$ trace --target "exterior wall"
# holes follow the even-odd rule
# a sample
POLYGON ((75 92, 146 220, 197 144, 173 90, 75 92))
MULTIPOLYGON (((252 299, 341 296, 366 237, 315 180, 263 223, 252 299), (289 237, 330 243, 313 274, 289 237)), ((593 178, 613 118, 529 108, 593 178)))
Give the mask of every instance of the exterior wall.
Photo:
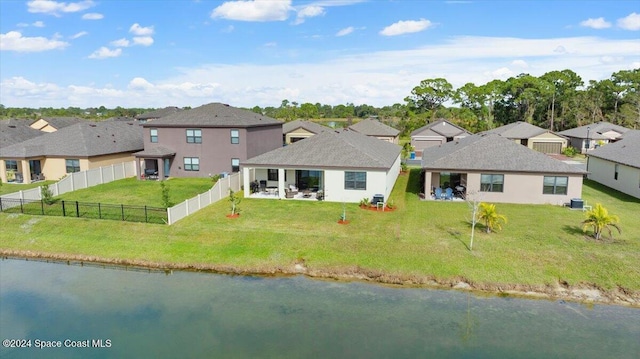
POLYGON ((528 146, 530 149, 534 149, 534 143, 536 142, 551 143, 561 143, 562 147, 561 147, 563 151, 566 148, 568 140, 551 133, 542 133, 541 135, 530 138, 528 142, 528 146))
MULTIPOLYGON (((65 158, 47 158, 42 160, 41 161, 42 169, 42 173, 44 174, 46 179, 55 180, 59 179, 66 176, 66 163, 65 158)), ((87 163, 85 158, 84 162, 84 169, 83 166, 83 159, 80 159, 80 164, 81 170, 87 170, 87 163)))
MULTIPOLYGON (((367 171, 367 181, 366 190, 344 190, 344 170, 324 170, 325 188, 325 201, 338 202, 357 203, 364 198, 368 198, 371 199, 375 194, 386 194, 387 174, 385 171, 367 171)), ((385 195, 385 201, 389 198, 385 195)))
POLYGON ((482 201, 487 202, 512 203, 529 204, 545 204, 562 205, 569 202, 573 198, 581 198, 582 192, 582 175, 547 174, 551 176, 568 176, 568 187, 566 195, 543 194, 543 178, 546 174, 511 173, 489 172, 483 172, 481 173, 468 173, 467 178, 467 193, 478 193, 481 197, 482 201), (504 185, 503 192, 480 192, 481 174, 504 174, 504 185))
POLYGON ((398 136, 374 136, 378 139, 386 141, 391 143, 398 144, 398 136))
POLYGON ((411 145, 416 153, 416 158, 421 158, 423 150, 430 147, 434 147, 446 143, 446 137, 436 137, 432 136, 428 137, 413 136, 411 139, 411 145))
POLYGON ((302 128, 299 128, 295 130, 285 134, 285 144, 290 144, 292 143, 291 139, 294 138, 307 138, 312 136, 315 135, 315 134, 306 130, 302 128))
MULTIPOLYGON (((282 147, 282 124, 276 124, 272 126, 258 127, 253 127, 245 129, 247 138, 245 145, 247 157, 240 158, 241 161, 245 160, 273 150, 282 147)), ((240 143, 242 144, 242 134, 240 143)))
POLYGON ((593 157, 589 157, 588 160, 588 178, 614 189, 635 197, 640 199, 640 169, 638 168, 622 165, 618 165, 618 176, 617 181, 614 177, 615 173, 615 162, 593 157))
POLYGON ((390 196, 392 191, 401 169, 401 156, 399 155, 395 162, 386 174, 386 191, 382 193, 385 195, 385 202, 390 196))
MULTIPOLYGON (((105 166, 109 166, 113 164, 117 164, 125 162, 130 162, 135 161, 135 157, 130 153, 123 153, 119 154, 115 154, 100 156, 95 156, 88 159, 88 169, 96 168, 105 166)), ((82 160, 81 162, 81 168, 82 166, 82 160)))

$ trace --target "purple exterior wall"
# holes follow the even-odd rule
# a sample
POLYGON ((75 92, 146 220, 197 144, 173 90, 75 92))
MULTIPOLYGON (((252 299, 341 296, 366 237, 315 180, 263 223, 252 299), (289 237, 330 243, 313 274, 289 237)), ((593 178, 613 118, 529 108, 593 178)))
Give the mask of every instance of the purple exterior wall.
POLYGON ((232 167, 231 162, 232 158, 238 158, 241 163, 248 158, 273 150, 282 146, 282 124, 274 124, 276 125, 242 128, 228 128, 186 127, 182 128, 172 127, 156 127, 150 126, 144 128, 144 142, 145 150, 151 149, 156 146, 162 146, 173 150, 177 153, 170 161, 169 177, 207 177, 211 174, 219 174, 223 172, 232 173, 232 167), (202 133, 202 143, 187 143, 186 136, 186 129, 200 129, 202 133), (184 171, 184 157, 199 157, 199 171, 184 171), (150 142, 150 129, 158 129, 158 140, 155 144, 150 142), (231 144, 231 130, 239 130, 239 143, 231 144))

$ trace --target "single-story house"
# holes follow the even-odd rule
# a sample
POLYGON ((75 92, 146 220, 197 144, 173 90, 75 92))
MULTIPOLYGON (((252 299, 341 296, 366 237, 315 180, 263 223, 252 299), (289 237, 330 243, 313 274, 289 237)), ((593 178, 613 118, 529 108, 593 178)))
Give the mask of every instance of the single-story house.
POLYGON ((400 170, 400 158, 401 146, 373 138, 348 129, 323 132, 309 138, 246 160, 242 163, 245 198, 252 196, 252 183, 260 183, 258 195, 267 190, 273 194, 272 198, 291 198, 295 191, 309 195, 322 196, 326 201, 356 203, 365 198, 371 199, 375 195, 383 195, 385 202, 390 195, 400 170))
POLYGON ((543 153, 560 154, 567 147, 568 139, 553 132, 522 121, 518 121, 496 128, 484 132, 487 133, 494 133, 535 150, 543 153))
POLYGON ((75 117, 50 117, 46 118, 42 118, 30 124, 30 127, 38 130, 44 132, 54 132, 62 128, 66 127, 85 121, 83 119, 75 117))
POLYGON ((283 144, 287 145, 323 132, 332 130, 331 128, 324 126, 314 122, 302 120, 294 120, 296 121, 286 122, 283 125, 283 144))
POLYGON ((587 164, 588 178, 614 189, 635 197, 640 199, 640 130, 630 130, 624 134, 623 138, 617 142, 608 144, 593 150, 588 153, 587 164))
POLYGON ((425 197, 430 198, 429 193, 438 188, 456 188, 463 198, 471 194, 478 195, 483 202, 492 202, 535 204, 568 204, 572 198, 581 198, 583 177, 586 172, 578 167, 560 161, 528 148, 496 134, 476 134, 424 150, 422 163, 425 197))
POLYGON ((614 142, 620 138, 625 132, 629 131, 629 129, 621 126, 602 121, 600 122, 589 124, 560 132, 558 134, 569 138, 569 145, 584 152, 594 149, 606 143, 614 142))
POLYGON ((31 121, 27 120, 10 119, 8 120, 0 120, 0 149, 40 136, 45 134, 45 132, 40 131, 29 126, 31 121))
POLYGON ((383 123, 378 120, 372 119, 364 119, 348 127, 351 130, 358 132, 362 134, 380 139, 391 143, 398 144, 399 135, 400 131, 383 123))
POLYGON ((180 177, 207 177, 216 174, 238 172, 240 168, 240 162, 282 146, 282 122, 261 114, 220 103, 210 103, 193 109, 180 111, 143 123, 144 150, 135 154, 140 168, 138 175, 144 174, 162 179, 169 176, 180 177))
POLYGON ((133 153, 140 151, 143 147, 142 130, 140 126, 131 122, 91 122, 85 121, 3 148, 0 152, 0 177, 4 182, 11 181, 29 183, 36 180, 49 179, 59 179, 67 174, 134 160, 133 153))
POLYGON ((416 159, 422 158, 423 150, 462 138, 472 135, 471 133, 460 127, 444 119, 440 119, 414 130, 410 135, 411 137, 411 144, 414 149, 416 159))

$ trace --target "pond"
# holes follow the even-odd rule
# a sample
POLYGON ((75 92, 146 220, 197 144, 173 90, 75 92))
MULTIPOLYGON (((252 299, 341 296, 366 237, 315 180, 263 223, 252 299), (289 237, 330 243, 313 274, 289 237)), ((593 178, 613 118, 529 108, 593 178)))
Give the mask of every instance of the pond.
POLYGON ((27 348, 0 348, 0 358, 258 358, 273 357, 296 358, 465 358, 637 358, 640 351, 640 309, 602 305, 588 306, 569 302, 479 296, 465 292, 407 288, 394 288, 355 282, 350 283, 313 280, 301 276, 272 278, 221 275, 189 272, 155 272, 140 269, 73 265, 14 259, 0 260, 0 339, 21 339, 26 341, 7 344, 31 344, 27 348), (53 348, 35 348, 44 345, 61 345, 53 348))

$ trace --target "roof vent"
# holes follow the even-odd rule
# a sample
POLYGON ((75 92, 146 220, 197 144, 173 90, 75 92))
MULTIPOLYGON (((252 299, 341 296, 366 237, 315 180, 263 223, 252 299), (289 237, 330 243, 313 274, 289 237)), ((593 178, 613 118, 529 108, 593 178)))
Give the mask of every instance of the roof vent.
POLYGON ((7 127, 12 128, 16 128, 16 126, 14 125, 10 125, 7 127))
POLYGON ((90 127, 98 127, 94 124, 89 124, 90 127))

